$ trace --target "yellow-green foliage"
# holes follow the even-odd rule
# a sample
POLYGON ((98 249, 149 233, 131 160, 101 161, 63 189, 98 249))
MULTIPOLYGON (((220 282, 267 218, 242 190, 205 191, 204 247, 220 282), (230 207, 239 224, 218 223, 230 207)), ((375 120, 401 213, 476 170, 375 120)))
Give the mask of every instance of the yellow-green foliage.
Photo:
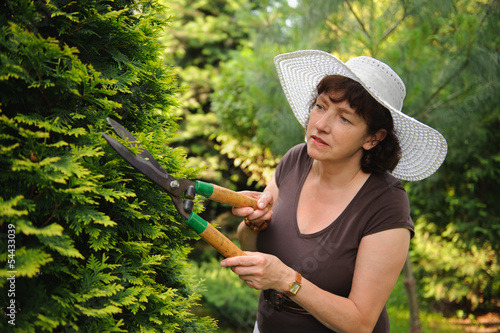
POLYGON ((449 224, 444 232, 439 233, 437 225, 428 222, 421 218, 416 221, 416 231, 415 240, 412 245, 412 256, 415 262, 414 266, 424 297, 432 298, 436 300, 448 300, 474 309, 478 307, 485 308, 491 308, 493 304, 484 303, 500 294, 500 264, 497 252, 491 243, 485 242, 480 245, 466 242, 455 225, 449 224))
POLYGON ((155 1, 49 1, 10 0, 0 4, 0 225, 0 309, 14 316, 0 316, 0 331, 38 332, 47 331, 112 332, 125 331, 158 332, 162 331, 197 332, 214 330, 214 320, 193 315, 190 309, 201 296, 194 292, 193 280, 185 274, 189 249, 184 243, 195 234, 184 227, 168 196, 125 162, 106 143, 100 133, 109 129, 104 119, 109 116, 116 118, 136 135, 170 172, 181 177, 192 177, 195 171, 186 168, 184 154, 179 150, 169 148, 166 144, 178 127, 171 109, 176 103, 172 85, 173 73, 161 60, 162 47, 157 41, 167 22, 157 20, 159 7, 155 1), (6 307, 13 301, 16 307, 12 311, 6 307))

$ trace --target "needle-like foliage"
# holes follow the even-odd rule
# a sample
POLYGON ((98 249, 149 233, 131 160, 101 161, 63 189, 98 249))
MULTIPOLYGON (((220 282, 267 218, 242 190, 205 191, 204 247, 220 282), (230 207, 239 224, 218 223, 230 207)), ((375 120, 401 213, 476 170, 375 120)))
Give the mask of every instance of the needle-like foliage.
POLYGON ((190 310, 200 297, 196 292, 196 284, 185 274, 189 249, 184 242, 195 235, 183 226, 168 196, 124 161, 107 144, 100 133, 111 130, 104 118, 113 117, 134 133, 169 172, 180 177, 192 177, 196 171, 185 167, 184 153, 165 144, 178 128, 172 109, 176 104, 173 71, 161 61, 163 48, 157 41, 167 24, 157 18, 161 7, 154 1, 47 0, 43 1, 7 0, 0 4, 0 206, 0 307, 5 316, 0 316, 0 331, 46 332, 200 332, 214 330, 215 324, 210 318, 198 318, 190 310))

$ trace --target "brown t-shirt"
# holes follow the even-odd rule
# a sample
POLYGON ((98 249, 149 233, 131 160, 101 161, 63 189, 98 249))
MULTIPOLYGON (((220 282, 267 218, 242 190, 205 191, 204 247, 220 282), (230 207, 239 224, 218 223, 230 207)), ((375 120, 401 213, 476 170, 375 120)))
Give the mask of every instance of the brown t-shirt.
MULTIPOLYGON (((307 279, 322 289, 343 297, 349 297, 359 243, 364 236, 394 228, 408 228, 412 234, 414 229, 410 214, 410 209, 407 195, 399 180, 388 173, 381 175, 371 175, 341 215, 326 228, 313 234, 301 234, 297 225, 297 206, 300 193, 313 162, 307 153, 306 144, 300 144, 291 149, 282 159, 275 172, 276 183, 279 189, 279 197, 273 209, 273 218, 267 229, 259 233, 257 247, 259 251, 275 255, 286 264, 299 272, 307 279)), ((333 332, 309 314, 299 314, 276 310, 264 300, 261 293, 257 318, 260 333, 297 332, 333 332)), ((390 332, 387 312, 385 306, 373 332, 390 332)))

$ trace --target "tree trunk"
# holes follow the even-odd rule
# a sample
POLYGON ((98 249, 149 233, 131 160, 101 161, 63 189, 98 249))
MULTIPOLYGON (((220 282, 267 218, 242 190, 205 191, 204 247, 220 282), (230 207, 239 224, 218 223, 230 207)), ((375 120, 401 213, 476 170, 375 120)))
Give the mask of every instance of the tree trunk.
POLYGON ((418 303, 416 287, 416 281, 413 274, 411 263, 409 255, 408 255, 403 269, 404 277, 404 283, 406 291, 408 302, 408 307, 410 315, 410 326, 409 333, 420 333, 421 331, 420 324, 418 303))

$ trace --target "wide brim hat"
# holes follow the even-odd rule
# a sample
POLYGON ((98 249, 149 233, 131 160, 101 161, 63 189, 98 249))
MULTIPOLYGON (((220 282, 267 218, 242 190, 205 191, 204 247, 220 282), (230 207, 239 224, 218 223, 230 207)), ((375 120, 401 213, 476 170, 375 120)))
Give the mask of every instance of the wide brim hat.
POLYGON ((376 100, 390 111, 393 119, 394 126, 402 151, 401 158, 395 169, 391 172, 396 178, 409 181, 416 181, 424 179, 431 175, 440 167, 444 160, 447 152, 447 143, 444 137, 436 130, 403 113, 402 111, 403 102, 406 92, 404 84, 398 75, 386 64, 376 59, 365 56, 355 57, 344 63, 330 53, 317 50, 303 50, 277 55, 274 60, 282 87, 291 108, 300 124, 305 128, 311 111, 311 103, 317 96, 317 85, 326 75, 339 75, 350 78, 360 83, 376 100))

